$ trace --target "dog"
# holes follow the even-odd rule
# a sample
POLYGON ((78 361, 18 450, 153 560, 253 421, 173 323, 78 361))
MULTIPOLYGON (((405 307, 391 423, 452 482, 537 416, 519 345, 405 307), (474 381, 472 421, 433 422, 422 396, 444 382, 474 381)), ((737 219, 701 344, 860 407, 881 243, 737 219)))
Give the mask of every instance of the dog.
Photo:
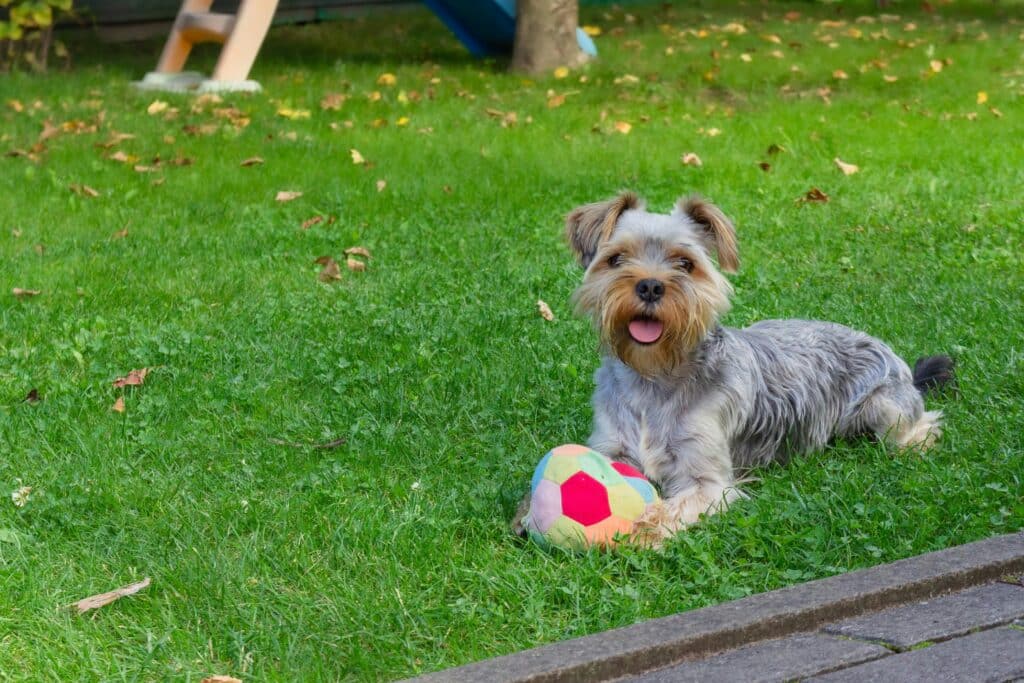
MULTIPOLYGON (((870 434, 899 448, 930 448, 941 435, 941 411, 925 411, 922 394, 953 379, 953 359, 944 355, 921 358, 913 370, 884 343, 864 333, 834 323, 803 320, 767 320, 739 330, 719 325, 719 318, 729 310, 732 287, 722 272, 735 273, 739 266, 735 228, 718 207, 697 197, 680 199, 670 214, 649 213, 636 194, 626 193, 610 200, 573 209, 566 219, 566 240, 585 273, 573 297, 578 312, 591 318, 599 334, 602 359, 593 396, 594 424, 588 445, 608 457, 638 467, 662 492, 662 502, 641 519, 633 536, 640 543, 657 546, 706 515, 718 513, 743 495, 737 487, 737 474, 758 466, 821 449, 835 438, 870 434)), ((520 518, 529 506, 525 500, 512 527, 521 532, 520 518)))

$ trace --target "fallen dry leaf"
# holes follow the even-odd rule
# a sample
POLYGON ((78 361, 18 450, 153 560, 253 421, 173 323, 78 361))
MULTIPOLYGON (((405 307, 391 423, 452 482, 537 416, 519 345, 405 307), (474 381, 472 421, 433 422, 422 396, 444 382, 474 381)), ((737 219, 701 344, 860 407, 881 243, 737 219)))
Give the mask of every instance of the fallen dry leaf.
POLYGON ((38 403, 41 399, 37 388, 32 388, 28 393, 24 399, 24 402, 29 403, 38 403))
POLYGON ((329 282, 342 279, 339 265, 331 256, 322 256, 316 259, 315 263, 322 265, 323 267, 317 278, 323 282, 329 282))
POLYGON ((837 157, 832 161, 843 174, 848 176, 857 173, 860 168, 856 165, 844 162, 837 157))
POLYGON ((243 683, 243 681, 228 675, 214 675, 202 679, 201 683, 243 683))
POLYGON ((136 138, 133 134, 121 133, 115 131, 107 141, 100 143, 96 143, 94 146, 101 149, 108 149, 113 147, 123 141, 136 138))
POLYGON ((976 98, 976 103, 979 105, 985 104, 988 100, 988 94, 984 91, 978 91, 976 98))
POLYGON ((139 369, 135 369, 130 371, 126 377, 118 378, 112 383, 115 388, 122 388, 126 386, 138 386, 143 384, 150 370, 149 368, 143 368, 139 369))
POLYGON ((159 100, 155 100, 147 106, 147 113, 151 115, 155 115, 163 112, 167 110, 169 106, 167 102, 159 100))
POLYGON ((617 121, 614 125, 614 129, 618 132, 622 134, 629 134, 633 126, 629 123, 624 121, 617 121))
POLYGON ((392 86, 396 84, 397 80, 396 76, 391 73, 382 73, 377 79, 376 84, 384 86, 392 86))
POLYGON ((151 582, 150 578, 146 577, 142 581, 119 588, 109 592, 91 596, 74 603, 73 606, 77 608, 79 614, 105 606, 119 599, 136 593, 149 586, 151 582))
POLYGON ((766 172, 770 172, 772 167, 770 163, 762 161, 758 163, 758 167, 763 171, 766 172))
POLYGON ((248 167, 265 163, 264 162, 264 159, 258 156, 254 156, 246 159, 240 162, 240 166, 244 167, 248 167))
POLYGON ((122 163, 128 163, 131 159, 124 151, 118 150, 110 155, 108 158, 110 160, 122 163))
POLYGON ((544 320, 549 321, 554 321, 554 315, 548 304, 542 300, 538 299, 537 302, 538 311, 540 315, 544 320))
POLYGON ((840 69, 836 69, 838 70, 833 71, 832 75, 834 79, 839 80, 845 80, 849 78, 847 73, 840 69))
POLYGON ((43 142, 62 133, 61 128, 53 125, 49 119, 48 119, 43 122, 43 129, 38 137, 38 142, 43 142))
POLYGON ((288 107, 281 107, 276 111, 277 115, 291 120, 308 119, 311 115, 311 111, 304 109, 296 109, 288 107))
POLYGON ((602 30, 599 26, 591 25, 585 25, 581 27, 584 32, 588 35, 592 37, 596 37, 602 35, 602 30))
POLYGON ((686 152, 681 157, 681 162, 685 165, 698 167, 702 167, 702 162, 699 156, 695 153, 691 152, 686 152))
POLYGON ((387 182, 381 178, 376 181, 376 188, 378 192, 382 192, 387 186, 387 182))
POLYGON ((771 156, 777 155, 786 151, 784 147, 780 145, 774 143, 767 148, 767 154, 771 156))
POLYGON ((366 161, 362 154, 356 149, 352 148, 350 152, 351 159, 353 164, 358 165, 362 165, 366 163, 366 161))
POLYGON ((317 215, 304 221, 301 225, 301 229, 306 230, 315 225, 320 223, 324 220, 323 216, 317 215))
POLYGON ((275 200, 279 202, 287 202, 292 201, 302 196, 304 194, 299 191, 279 191, 275 196, 275 200))
POLYGON ((929 62, 930 69, 934 73, 938 73, 943 70, 944 64, 941 60, 934 59, 929 62))
POLYGON ((120 231, 116 232, 112 235, 112 239, 123 239, 127 237, 129 233, 127 226, 120 231))
POLYGON ((33 297, 41 294, 41 290, 24 289, 22 288, 16 287, 12 289, 12 293, 15 297, 20 298, 24 298, 33 297))
POLYGON ((819 189, 820 188, 812 187, 797 203, 826 203, 830 200, 829 196, 819 189))
POLYGON ((552 96, 548 98, 547 103, 547 108, 556 108, 562 106, 566 100, 566 96, 563 94, 552 95, 552 96))
POLYGON ((365 247, 358 246, 345 249, 344 253, 348 256, 360 256, 368 259, 372 258, 370 253, 365 247))
POLYGON ((347 97, 346 95, 338 93, 329 93, 324 96, 320 102, 320 106, 322 110, 340 110, 347 97))
POLYGON ((360 260, 351 257, 346 260, 346 264, 349 270, 355 272, 361 272, 366 270, 366 263, 360 260))
POLYGON ((87 185, 75 183, 70 185, 69 189, 76 194, 92 198, 100 196, 99 192, 93 188, 87 185))
POLYGON ((554 78, 559 79, 563 79, 567 77, 570 72, 568 68, 564 66, 561 66, 556 68, 553 72, 554 78))
POLYGON ((119 396, 111 407, 111 410, 118 413, 125 413, 125 402, 123 396, 119 396))

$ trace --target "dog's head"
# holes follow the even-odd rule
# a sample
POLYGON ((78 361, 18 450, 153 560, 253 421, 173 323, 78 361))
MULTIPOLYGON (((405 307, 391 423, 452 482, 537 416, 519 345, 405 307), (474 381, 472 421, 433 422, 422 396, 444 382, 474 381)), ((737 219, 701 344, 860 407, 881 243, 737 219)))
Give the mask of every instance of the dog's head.
POLYGON ((734 273, 739 266, 733 225, 716 206, 696 198, 680 199, 671 215, 648 213, 638 196, 627 193, 608 201, 590 204, 575 209, 567 216, 566 233, 568 243, 586 272, 574 296, 578 310, 591 316, 601 335, 602 343, 633 369, 645 376, 664 374, 684 361, 728 308, 731 286, 712 261, 714 254, 722 271, 734 273))

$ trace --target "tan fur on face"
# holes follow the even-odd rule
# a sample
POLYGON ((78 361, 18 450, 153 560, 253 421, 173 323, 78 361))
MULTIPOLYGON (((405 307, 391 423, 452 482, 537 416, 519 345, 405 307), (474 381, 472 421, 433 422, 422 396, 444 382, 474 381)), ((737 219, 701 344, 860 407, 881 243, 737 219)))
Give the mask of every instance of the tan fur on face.
POLYGON ((626 364, 644 376, 654 376, 681 365, 713 326, 719 316, 729 308, 728 294, 730 286, 706 259, 695 253, 691 254, 695 269, 690 273, 676 270, 669 261, 653 265, 640 265, 634 257, 642 248, 636 239, 619 238, 604 244, 574 296, 578 310, 591 316, 600 333, 602 343, 626 364), (651 344, 641 344, 634 341, 628 333, 628 324, 639 315, 657 318, 664 325, 660 340, 651 344), (664 283, 665 293, 661 300, 652 305, 642 301, 636 294, 636 283, 650 277, 664 283), (607 260, 614 254, 623 254, 623 265, 612 267, 607 260))
POLYGON ((586 268, 590 265, 600 245, 611 237, 621 213, 629 209, 642 207, 642 203, 635 193, 626 192, 611 200, 584 205, 575 209, 567 216, 565 233, 567 241, 582 266, 586 268))

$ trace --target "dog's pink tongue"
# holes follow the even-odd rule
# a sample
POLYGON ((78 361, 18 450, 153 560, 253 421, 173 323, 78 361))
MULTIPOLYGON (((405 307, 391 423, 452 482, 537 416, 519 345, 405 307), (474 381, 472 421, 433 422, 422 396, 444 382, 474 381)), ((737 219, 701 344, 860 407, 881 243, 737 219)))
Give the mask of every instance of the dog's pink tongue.
POLYGON ((653 343, 659 339, 663 331, 663 325, 660 321, 640 319, 635 319, 630 322, 628 327, 631 337, 636 341, 640 343, 653 343))

